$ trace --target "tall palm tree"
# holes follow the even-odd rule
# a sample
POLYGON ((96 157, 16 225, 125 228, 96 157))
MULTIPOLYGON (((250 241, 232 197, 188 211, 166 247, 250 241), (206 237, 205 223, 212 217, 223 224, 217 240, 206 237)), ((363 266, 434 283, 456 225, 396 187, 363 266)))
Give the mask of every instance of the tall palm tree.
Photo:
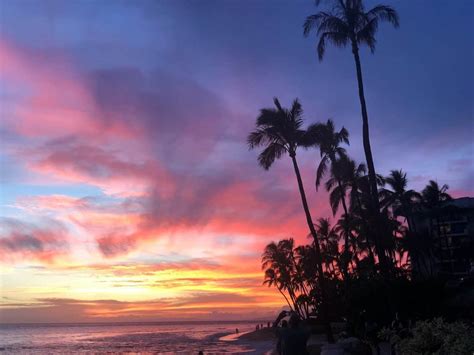
MULTIPOLYGON (((333 0, 334 5, 330 12, 322 11, 316 14, 308 16, 304 24, 304 35, 308 36, 312 30, 316 30, 319 41, 317 47, 319 60, 323 60, 327 41, 338 47, 344 47, 350 44, 352 48, 352 52, 355 60, 363 125, 363 135, 364 147, 374 201, 377 199, 376 193, 377 193, 374 164, 370 145, 370 141, 367 109, 366 105, 359 52, 359 45, 367 45, 374 53, 376 41, 375 36, 380 21, 387 21, 391 23, 396 27, 400 26, 397 12, 391 6, 381 5, 376 6, 370 10, 366 11, 362 0, 333 0)), ((321 2, 317 0, 317 5, 321 2)))
POLYGON ((327 336, 330 343, 334 341, 329 322, 327 304, 325 297, 326 293, 325 280, 322 266, 321 251, 316 232, 310 212, 300 171, 297 163, 296 154, 298 147, 302 145, 307 145, 308 135, 306 131, 302 128, 303 124, 303 110, 301 105, 297 99, 294 100, 291 109, 283 108, 277 98, 274 98, 275 108, 266 108, 262 109, 256 121, 256 130, 250 133, 247 140, 249 148, 252 149, 263 146, 263 151, 259 154, 258 161, 261 166, 267 171, 276 160, 288 154, 292 161, 294 170, 296 177, 303 207, 309 229, 314 241, 318 271, 319 281, 322 292, 322 303, 323 307, 322 312, 325 319, 327 336))
MULTIPOLYGON (((319 60, 323 60, 327 42, 331 43, 338 47, 345 47, 350 43, 355 61, 363 126, 363 145, 367 163, 372 201, 375 210, 378 215, 379 206, 376 176, 370 142, 368 115, 365 98, 359 50, 360 45, 367 45, 374 53, 376 41, 375 36, 380 21, 388 21, 396 27, 400 26, 398 14, 392 7, 384 5, 378 5, 371 9, 366 11, 362 0, 332 0, 333 6, 329 12, 324 11, 308 16, 304 24, 304 35, 308 36, 314 29, 319 38, 317 49, 319 60)), ((382 265, 386 264, 384 253, 378 250, 382 265)), ((322 1, 316 0, 317 6, 322 1)))

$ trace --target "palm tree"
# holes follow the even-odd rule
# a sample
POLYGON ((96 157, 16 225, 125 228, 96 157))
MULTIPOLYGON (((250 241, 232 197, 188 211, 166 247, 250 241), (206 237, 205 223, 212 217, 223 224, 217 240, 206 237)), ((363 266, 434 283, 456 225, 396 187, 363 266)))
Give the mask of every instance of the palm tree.
POLYGON ((435 181, 431 180, 430 179, 429 183, 422 191, 423 204, 428 208, 435 208, 439 206, 443 202, 447 201, 452 200, 452 197, 446 192, 449 188, 449 186, 445 184, 441 186, 435 181))
MULTIPOLYGON (((345 148, 341 147, 340 144, 343 143, 349 144, 349 133, 343 126, 339 132, 336 131, 332 120, 328 120, 326 124, 317 123, 309 126, 308 129, 308 134, 311 138, 310 144, 313 145, 319 146, 320 150, 321 160, 318 166, 316 176, 316 189, 318 189, 322 179, 331 165, 331 177, 337 182, 340 192, 342 189, 341 164, 338 164, 338 159, 342 159, 347 157, 345 148)), ((341 202, 342 204, 346 215, 349 214, 345 200, 345 194, 337 196, 337 207, 341 202)), ((344 252, 347 253, 349 244, 348 239, 349 230, 345 234, 344 252)), ((347 276, 347 267, 345 267, 343 262, 343 272, 346 280, 347 276)), ((338 207, 334 208, 335 204, 331 203, 333 210, 333 215, 335 215, 338 207)))
MULTIPOLYGON (((334 229, 336 232, 347 237, 348 241, 350 244, 351 248, 345 248, 345 253, 343 254, 343 258, 346 263, 352 263, 352 259, 355 262, 356 266, 359 264, 359 259, 358 255, 364 250, 367 249, 367 245, 359 240, 357 238, 355 233, 359 224, 361 223, 361 219, 357 218, 357 217, 350 214, 345 214, 340 217, 334 229)), ((355 270, 354 266, 352 269, 355 270)))
POLYGON ((294 240, 291 238, 281 240, 277 243, 271 242, 266 246, 262 255, 262 268, 265 272, 265 278, 263 283, 270 287, 275 286, 283 296, 291 309, 295 311, 304 319, 308 318, 309 314, 309 297, 303 267, 300 256, 297 250, 294 246, 294 240), (285 294, 286 291, 289 297, 285 294))
MULTIPOLYGON (((336 204, 339 200, 338 196, 345 194, 348 190, 350 203, 350 210, 352 218, 359 222, 358 225, 358 237, 365 237, 365 243, 371 263, 375 262, 375 258, 372 249, 372 244, 369 236, 370 232, 368 220, 370 213, 367 213, 367 193, 363 193, 367 191, 367 183, 366 166, 362 163, 357 165, 355 161, 351 159, 346 159, 345 163, 343 184, 342 187, 337 186, 330 194, 330 200, 333 208, 337 208, 336 204)), ((331 184, 334 185, 333 181, 328 180, 326 184, 326 189, 331 189, 331 184)))
POLYGON ((302 265, 299 264, 295 254, 294 238, 289 238, 279 241, 278 245, 280 249, 284 254, 287 261, 290 266, 291 277, 292 281, 293 295, 295 302, 302 318, 305 319, 309 316, 308 302, 306 302, 308 295, 308 291, 304 281, 306 281, 303 274, 302 265))
MULTIPOLYGON (((350 215, 346 200, 348 184, 351 178, 352 170, 349 161, 351 160, 346 156, 341 156, 340 158, 332 161, 330 172, 330 178, 327 180, 325 185, 326 189, 329 193, 329 199, 334 217, 336 215, 340 205, 342 205, 344 212, 342 217, 350 219, 350 215)), ((344 256, 341 260, 344 277, 346 280, 348 275, 347 270, 349 261, 348 257, 350 248, 349 243, 350 235, 349 224, 344 224, 347 228, 344 232, 344 247, 343 254, 344 256)))
POLYGON ((252 149, 263 146, 263 151, 259 154, 258 161, 261 166, 267 171, 276 160, 288 154, 292 161, 305 214, 308 227, 313 238, 316 252, 316 259, 318 270, 319 281, 322 292, 322 303, 323 307, 322 312, 325 319, 327 336, 330 343, 334 341, 329 322, 327 305, 325 297, 326 293, 325 284, 325 280, 322 265, 321 252, 316 232, 310 212, 307 201, 302 179, 296 158, 297 149, 300 145, 307 146, 308 134, 303 128, 303 110, 301 105, 297 99, 294 100, 291 109, 283 108, 277 98, 274 98, 274 103, 276 108, 266 108, 262 109, 256 121, 256 130, 250 133, 247 140, 249 148, 252 149))
POLYGON ((283 291, 284 287, 282 283, 275 270, 276 269, 270 268, 266 268, 265 271, 264 281, 263 283, 264 285, 268 285, 268 287, 275 286, 284 298, 288 305, 291 311, 294 311, 293 307, 288 298, 283 291))
POLYGON ((406 173, 401 170, 391 170, 390 175, 385 178, 385 183, 391 187, 391 190, 383 188, 380 191, 382 209, 388 209, 390 206, 395 217, 400 215, 405 217, 410 231, 415 232, 415 226, 411 215, 414 209, 421 199, 421 195, 417 192, 413 190, 407 190, 408 180, 406 176, 406 173))
MULTIPOLYGON (((449 250, 450 243, 446 233, 446 229, 441 227, 442 223, 441 224, 440 216, 441 212, 440 205, 444 202, 452 200, 452 198, 447 192, 449 186, 445 184, 441 186, 434 180, 430 180, 428 185, 422 190, 422 203, 428 210, 431 216, 430 221, 432 229, 433 227, 432 223, 433 221, 433 217, 436 221, 436 228, 438 236, 444 235, 444 239, 446 250, 449 250)), ((453 269, 453 263, 451 260, 451 269, 453 269)), ((452 254, 450 258, 452 260, 452 254)))
POLYGON ((276 244, 273 242, 267 245, 262 256, 262 269, 265 270, 265 279, 264 284, 275 285, 279 290, 279 291, 285 298, 290 307, 296 311, 300 316, 304 317, 304 315, 296 301, 298 294, 297 294, 301 286, 297 284, 298 278, 296 275, 296 264, 293 252, 294 241, 291 239, 283 239, 276 244), (289 303, 288 299, 283 291, 287 291, 293 306, 292 308, 289 303))
POLYGON ((339 255, 338 245, 339 237, 334 228, 332 227, 328 218, 319 218, 316 226, 318 234, 321 240, 322 256, 325 263, 327 272, 332 274, 337 277, 338 275, 336 268, 334 266, 334 262, 338 263, 339 255))
MULTIPOLYGON (((363 126, 363 145, 368 169, 371 194, 375 210, 378 215, 379 206, 375 169, 371 150, 368 119, 368 115, 365 98, 361 64, 359 54, 359 45, 367 45, 374 53, 376 41, 375 36, 380 21, 388 21, 396 27, 400 26, 397 12, 390 6, 382 5, 378 5, 368 11, 365 10, 362 0, 333 0, 334 6, 329 12, 321 11, 316 14, 308 16, 304 24, 304 35, 308 36, 312 30, 315 30, 319 39, 317 49, 319 60, 323 59, 327 41, 338 47, 344 47, 350 44, 355 61, 363 126)), ((377 250, 382 266, 386 265, 385 255, 382 250, 377 250)), ((317 6, 322 1, 316 0, 317 6)))
POLYGON ((308 129, 308 134, 311 138, 310 145, 319 146, 320 150, 321 160, 317 168, 316 181, 316 189, 318 189, 322 179, 326 173, 329 165, 335 162, 337 158, 346 157, 346 149, 339 145, 344 142, 349 145, 349 133, 343 126, 339 132, 336 132, 333 120, 328 120, 326 124, 317 123, 309 126, 308 129))
POLYGON ((296 257, 305 282, 307 283, 311 294, 311 289, 317 288, 317 284, 315 281, 314 276, 317 272, 317 269, 315 261, 316 258, 314 244, 314 240, 311 245, 304 245, 296 247, 295 250, 296 257))

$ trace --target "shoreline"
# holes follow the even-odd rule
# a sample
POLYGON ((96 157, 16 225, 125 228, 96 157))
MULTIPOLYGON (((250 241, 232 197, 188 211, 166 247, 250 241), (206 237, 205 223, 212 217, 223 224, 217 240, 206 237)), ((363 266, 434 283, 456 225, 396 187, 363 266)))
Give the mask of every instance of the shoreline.
MULTIPOLYGON (((276 348, 277 340, 273 328, 263 328, 263 329, 247 331, 238 334, 232 333, 219 338, 220 341, 234 342, 239 345, 250 347, 254 349, 247 354, 262 354, 269 355, 276 354, 276 348)), ((312 334, 308 340, 307 347, 309 354, 320 354, 321 347, 327 343, 325 334, 319 333, 317 334, 312 334)))
POLYGON ((232 342, 236 344, 252 348, 252 350, 245 353, 252 354, 263 354, 268 355, 275 354, 276 346, 276 338, 271 327, 258 330, 254 330, 238 333, 231 333, 219 338, 220 341, 228 342, 232 342))

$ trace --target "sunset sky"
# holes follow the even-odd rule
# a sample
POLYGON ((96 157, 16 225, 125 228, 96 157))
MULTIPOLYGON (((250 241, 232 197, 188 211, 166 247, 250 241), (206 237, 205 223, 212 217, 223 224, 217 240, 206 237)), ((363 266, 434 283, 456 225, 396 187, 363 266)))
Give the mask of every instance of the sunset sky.
MULTIPOLYGON (((301 26, 306 16, 317 11, 312 0, 114 1, 28 1, 0 0, 0 160, 1 164, 0 227, 0 322, 49 322, 200 319, 253 319, 273 316, 285 303, 276 290, 262 286, 261 251, 268 242, 290 236, 305 243, 307 230, 290 161, 284 158, 267 172, 257 166, 255 151, 247 151, 246 136, 252 130, 259 108, 271 106, 274 95, 287 107, 296 96, 302 101, 307 123, 333 119, 338 127, 345 126, 351 134, 349 152, 357 161, 363 161, 361 122, 354 63, 349 49, 328 48, 324 62, 317 62, 314 37, 304 39, 301 26)), ((399 30, 381 24, 375 56, 361 51, 376 170, 382 174, 401 168, 407 172, 412 188, 421 189, 430 179, 449 184, 452 196, 474 196, 474 107, 473 1, 385 1, 398 10, 401 22, 399 30)), ((326 192, 314 190, 314 175, 320 152, 313 150, 298 155, 314 217, 331 217, 326 192)))

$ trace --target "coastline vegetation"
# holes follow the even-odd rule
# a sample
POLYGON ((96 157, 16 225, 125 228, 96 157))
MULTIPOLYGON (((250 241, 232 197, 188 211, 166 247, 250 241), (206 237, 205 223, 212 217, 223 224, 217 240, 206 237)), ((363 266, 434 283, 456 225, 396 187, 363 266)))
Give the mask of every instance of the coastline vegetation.
MULTIPOLYGON (((261 109, 254 131, 249 134, 247 142, 250 149, 262 148, 258 157, 258 164, 267 171, 276 160, 289 156, 294 171, 310 239, 306 245, 296 245, 293 237, 267 244, 262 255, 262 268, 264 272, 264 284, 277 289, 284 299, 289 309, 297 313, 302 319, 316 320, 322 325, 329 343, 335 340, 330 323, 336 321, 345 321, 348 334, 371 341, 377 338, 377 332, 401 318, 410 321, 440 317, 453 320, 469 317, 462 308, 453 308, 447 301, 446 280, 439 277, 433 271, 434 242, 418 224, 416 216, 421 213, 434 216, 443 203, 452 199, 448 192, 448 187, 431 180, 421 192, 410 189, 407 174, 401 169, 392 170, 386 177, 376 173, 370 140, 367 105, 365 99, 359 47, 365 44, 374 53, 379 22, 385 21, 399 27, 398 13, 391 6, 379 5, 366 12, 362 0, 336 0, 327 2, 333 7, 307 17, 304 26, 305 37, 315 32, 318 38, 317 50, 319 59, 323 59, 327 44, 343 47, 350 44, 355 62, 361 109, 363 145, 366 163, 355 162, 348 153, 349 133, 344 127, 337 129, 334 122, 304 124, 302 104, 296 98, 288 109, 274 97, 274 107, 261 109), (315 184, 310 187, 304 186, 297 158, 298 149, 319 150, 319 160, 315 175, 315 184), (334 222, 325 216, 316 218, 312 214, 306 192, 308 188, 327 189, 334 222)), ((408 339, 403 344, 410 347, 408 339)), ((316 1, 318 7, 324 1, 316 1)))

